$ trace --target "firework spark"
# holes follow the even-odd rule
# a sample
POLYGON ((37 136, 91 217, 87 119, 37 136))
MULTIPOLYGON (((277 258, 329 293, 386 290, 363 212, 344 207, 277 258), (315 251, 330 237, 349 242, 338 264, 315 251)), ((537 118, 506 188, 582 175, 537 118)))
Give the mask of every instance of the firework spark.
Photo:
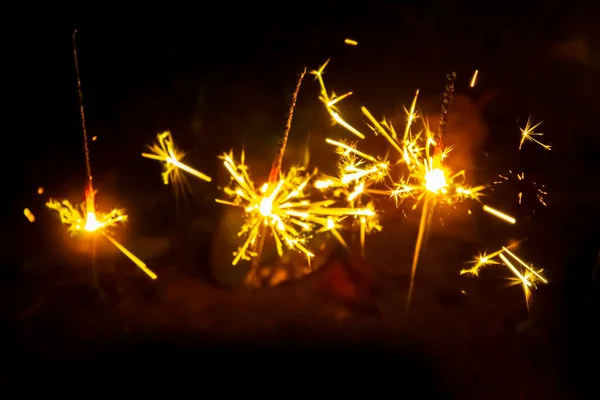
POLYGON ((526 303, 528 310, 531 301, 532 293, 532 289, 535 289, 538 283, 547 284, 548 280, 542 274, 543 270, 537 270, 517 256, 514 252, 509 249, 515 247, 518 243, 508 246, 504 246, 500 249, 490 254, 482 253, 477 256, 470 262, 474 265, 470 268, 464 269, 460 271, 461 275, 466 274, 474 276, 479 276, 481 268, 491 265, 498 265, 502 264, 510 270, 513 276, 511 279, 515 284, 521 284, 523 289, 526 303))
MULTIPOLYGON (((74 58, 74 62, 76 73, 78 93, 79 107, 84 144, 86 169, 88 181, 85 193, 85 200, 83 204, 76 206, 71 205, 67 200, 63 200, 62 202, 50 199, 46 204, 47 207, 58 212, 62 223, 68 226, 69 232, 73 235, 85 233, 91 234, 100 233, 149 276, 153 279, 157 278, 156 274, 147 268, 145 263, 138 258, 115 239, 109 235, 109 229, 116 226, 119 223, 123 223, 128 219, 123 209, 115 209, 105 214, 96 212, 95 197, 91 168, 87 130, 86 126, 78 58, 78 53, 76 43, 76 35, 77 31, 75 31, 72 38, 74 58)), ((38 191, 39 195, 43 193, 43 189, 38 191)))
POLYGON ((551 145, 547 145, 541 142, 534 138, 534 136, 543 136, 545 133, 538 133, 534 130, 541 125, 543 121, 538 123, 534 125, 533 124, 530 117, 529 117, 524 128, 519 128, 521 132, 521 139, 519 145, 519 150, 521 150, 523 145, 526 141, 530 141, 537 144, 541 146, 546 150, 551 150, 551 145))
POLYGON ((547 206, 546 199, 548 193, 544 184, 532 179, 529 174, 526 176, 525 172, 516 173, 509 169, 506 173, 498 174, 500 180, 493 183, 496 184, 500 184, 510 182, 517 186, 518 191, 517 196, 518 204, 520 205, 524 202, 524 197, 533 195, 538 202, 544 206, 547 206))
POLYGON ((181 161, 185 155, 185 154, 177 150, 174 145, 171 133, 170 131, 166 131, 157 135, 157 142, 151 146, 149 146, 149 150, 153 153, 142 153, 142 157, 160 161, 164 163, 164 172, 162 173, 163 183, 168 185, 169 181, 176 183, 181 182, 182 178, 180 171, 184 171, 204 181, 210 182, 211 178, 197 170, 185 164, 181 161))

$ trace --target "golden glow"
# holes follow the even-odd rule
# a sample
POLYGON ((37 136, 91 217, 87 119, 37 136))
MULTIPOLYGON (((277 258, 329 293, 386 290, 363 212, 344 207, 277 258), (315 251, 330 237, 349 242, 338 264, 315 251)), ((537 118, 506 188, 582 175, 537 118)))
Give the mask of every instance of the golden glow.
POLYGON ((358 42, 352 39, 351 39, 348 38, 344 40, 344 43, 350 45, 355 46, 359 43, 358 42))

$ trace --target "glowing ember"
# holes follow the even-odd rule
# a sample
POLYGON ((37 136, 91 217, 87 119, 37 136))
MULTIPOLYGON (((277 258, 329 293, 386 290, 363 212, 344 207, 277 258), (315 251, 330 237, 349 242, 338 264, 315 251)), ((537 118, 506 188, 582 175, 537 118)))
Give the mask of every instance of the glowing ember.
POLYGON ((533 125, 530 118, 528 118, 525 128, 520 128, 521 132, 521 138, 519 146, 520 151, 525 141, 530 141, 537 144, 541 146, 546 150, 551 150, 551 146, 543 143, 535 139, 534 136, 543 136, 543 133, 536 133, 534 130, 542 124, 542 122, 536 123, 538 124, 533 125))

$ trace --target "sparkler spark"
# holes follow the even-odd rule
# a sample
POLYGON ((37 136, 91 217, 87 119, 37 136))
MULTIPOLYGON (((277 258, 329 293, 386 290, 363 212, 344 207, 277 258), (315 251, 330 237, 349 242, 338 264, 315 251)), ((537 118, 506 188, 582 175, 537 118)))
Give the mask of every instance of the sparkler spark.
MULTIPOLYGON (((416 198, 415 208, 421 199, 428 193, 438 196, 438 200, 451 204, 459 200, 470 199, 479 199, 481 192, 486 186, 469 187, 464 183, 465 171, 453 173, 446 168, 442 162, 449 154, 452 148, 443 148, 436 141, 426 118, 422 118, 416 111, 418 89, 409 109, 404 108, 406 115, 406 125, 402 136, 399 135, 389 121, 378 122, 366 107, 362 107, 361 111, 366 117, 373 132, 384 137, 398 155, 398 162, 403 164, 408 170, 408 178, 402 179, 394 184, 395 188, 388 190, 370 190, 374 194, 387 194, 396 199, 398 203, 402 200, 409 197, 416 198), (413 128, 414 122, 419 119, 422 121, 422 129, 416 133, 413 128)), ((345 156, 352 155, 359 159, 358 163, 370 166, 360 171, 355 171, 355 167, 349 169, 353 173, 357 173, 363 178, 369 178, 377 182, 381 182, 382 178, 389 177, 389 163, 385 160, 360 151, 354 147, 326 138, 327 143, 337 146, 338 152, 345 156)), ((323 72, 329 61, 312 73, 317 79, 321 88, 320 98, 329 113, 335 121, 360 138, 365 137, 361 132, 342 119, 336 106, 341 100, 349 96, 351 92, 345 94, 341 96, 329 95, 323 80, 323 72)), ((341 177, 342 183, 354 182, 350 175, 346 174, 341 177)))
POLYGON ((547 284, 548 280, 541 274, 543 270, 535 270, 533 266, 528 264, 519 257, 510 249, 516 246, 519 243, 508 246, 504 246, 500 249, 490 254, 483 253, 478 255, 471 263, 474 264, 473 267, 461 270, 460 275, 467 274, 474 276, 479 276, 480 269, 486 266, 496 264, 503 264, 510 270, 513 275, 512 281, 516 284, 521 284, 523 289, 527 307, 529 310, 532 294, 532 289, 536 288, 537 283, 547 284), (515 266, 515 261, 521 267, 515 266), (512 262, 506 255, 512 258, 512 262), (497 257, 500 261, 496 261, 497 257))
POLYGON ((510 169, 506 173, 497 175, 502 179, 493 183, 498 184, 510 182, 517 184, 518 188, 518 195, 517 193, 518 204, 521 205, 526 194, 533 194, 538 202, 544 206, 547 206, 546 199, 548 193, 544 184, 538 183, 538 181, 530 178, 530 174, 526 176, 525 172, 515 173, 510 169))
POLYGON ((358 42, 352 39, 348 38, 347 37, 344 41, 344 43, 352 46, 355 46, 359 43, 358 42))
POLYGON ((24 214, 28 221, 32 223, 35 222, 35 217, 33 213, 27 208, 24 209, 24 214))
POLYGON ((237 235, 245 237, 244 242, 234 254, 233 266, 242 259, 249 260, 257 256, 256 245, 261 232, 261 227, 267 227, 272 233, 279 256, 283 256, 284 246, 302 252, 309 259, 315 255, 308 248, 307 241, 315 234, 326 231, 331 232, 344 246, 345 243, 340 233, 341 221, 347 217, 365 218, 375 215, 373 210, 366 208, 336 208, 330 207, 336 200, 310 201, 308 190, 314 174, 307 174, 303 168, 292 167, 285 176, 281 174, 278 180, 272 183, 266 183, 257 188, 252 180, 246 166, 244 152, 239 163, 235 163, 232 152, 220 157, 232 180, 232 185, 224 189, 225 194, 229 196, 231 200, 217 199, 218 203, 244 208, 245 222, 237 235))
POLYGON ((128 218, 124 209, 114 209, 107 213, 99 213, 95 211, 94 194, 93 190, 90 185, 86 193, 86 198, 85 202, 79 205, 73 205, 67 200, 59 201, 51 199, 46 203, 47 207, 58 212, 62 223, 68 227, 68 230, 72 236, 86 233, 90 234, 99 233, 109 241, 152 279, 156 279, 157 275, 147 268, 146 264, 137 257, 110 235, 110 229, 114 227, 118 224, 126 222, 128 218))
POLYGON ((475 70, 470 82, 470 88, 474 88, 477 82, 478 74, 478 70, 475 70))
POLYGON ((551 146, 543 143, 534 138, 534 136, 543 136, 545 133, 536 133, 535 130, 538 127, 544 122, 542 121, 532 126, 531 117, 529 117, 526 124, 524 128, 519 128, 521 132, 521 138, 519 146, 520 151, 525 141, 530 141, 537 144, 541 146, 546 150, 551 150, 551 146))
POLYGON ((152 153, 142 153, 142 157, 160 161, 164 163, 164 171, 162 174, 164 184, 168 184, 170 180, 175 183, 180 182, 182 178, 179 171, 184 171, 200 179, 210 182, 211 178, 197 170, 185 164, 181 161, 185 155, 177 150, 174 145, 171 133, 170 131, 166 131, 157 135, 157 143, 156 143, 149 147, 152 153))

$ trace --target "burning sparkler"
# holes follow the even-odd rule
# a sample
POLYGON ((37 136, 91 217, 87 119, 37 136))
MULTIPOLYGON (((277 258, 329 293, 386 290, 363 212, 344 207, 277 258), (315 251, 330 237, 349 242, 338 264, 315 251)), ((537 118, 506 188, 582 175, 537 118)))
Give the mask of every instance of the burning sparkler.
POLYGON ((508 246, 504 246, 499 250, 490 254, 483 253, 478 255, 471 263, 474 264, 471 268, 461 270, 460 275, 467 274, 474 276, 478 276, 481 268, 491 265, 498 265, 503 264, 510 270, 514 277, 511 280, 516 284, 521 284, 524 292, 526 304, 528 309, 531 301, 532 291, 538 283, 547 284, 548 280, 542 275, 542 269, 536 270, 533 266, 528 264, 519 257, 510 249, 516 246, 518 243, 508 246), (516 266, 515 263, 516 262, 520 267, 516 266), (513 261, 508 258, 509 256, 513 261))
POLYGON ((58 212, 62 223, 68 226, 69 232, 73 235, 84 233, 99 233, 103 236, 125 255, 149 276, 153 279, 157 278, 156 274, 147 268, 145 264, 109 234, 109 228, 114 227, 119 223, 123 223, 127 220, 127 216, 124 210, 116 209, 108 213, 104 214, 96 212, 95 201, 95 191, 92 182, 92 178, 86 125, 82 94, 78 60, 78 54, 76 44, 76 36, 77 30, 73 35, 73 42, 74 58, 77 80, 81 121, 84 139, 84 147, 88 182, 85 193, 85 201, 82 205, 74 206, 66 200, 58 201, 50 199, 46 204, 47 207, 58 212))
POLYGON ((170 180, 175 183, 180 182, 182 178, 180 172, 180 171, 184 171, 202 180, 210 182, 211 178, 197 170, 185 164, 181 161, 185 155, 185 154, 177 150, 174 145, 171 133, 169 130, 157 135, 157 142, 148 148, 153 153, 142 153, 142 157, 160 161, 164 163, 164 171, 162 174, 164 184, 168 184, 170 180))
POLYGON ((230 200, 216 199, 219 203, 243 208, 245 221, 238 234, 244 237, 244 242, 234 254, 233 265, 237 264, 241 259, 254 261, 248 277, 251 282, 256 272, 266 237, 270 231, 274 239, 278 255, 282 257, 285 247, 303 253, 309 261, 314 256, 306 241, 316 234, 327 231, 332 233, 342 244, 347 245, 339 231, 342 226, 341 222, 348 217, 366 219, 374 216, 375 212, 369 208, 342 208, 330 207, 337 201, 328 199, 313 201, 310 191, 314 185, 313 181, 316 171, 311 174, 306 172, 304 168, 293 166, 284 175, 281 171, 281 165, 286 146, 298 92, 306 70, 299 77, 293 96, 282 140, 275 155, 268 181, 259 187, 252 181, 243 151, 240 162, 235 161, 232 152, 223 155, 221 159, 231 178, 231 185, 223 190, 230 200))
MULTIPOLYGON (((443 162, 450 154, 451 148, 443 147, 442 136, 447 114, 450 108, 454 84, 455 74, 451 74, 448 78, 441 115, 439 131, 435 134, 431 131, 427 119, 420 116, 416 111, 418 89, 414 97, 410 109, 404 108, 406 115, 406 123, 403 134, 399 135, 389 121, 379 122, 366 107, 362 107, 361 111, 367 119, 371 130, 377 135, 382 135, 398 154, 398 162, 406 167, 408 173, 405 177, 394 183, 394 188, 387 190, 369 189, 372 194, 386 194, 395 199, 397 204, 410 197, 415 200, 413 209, 422 204, 422 211, 411 273, 411 281, 408 297, 410 301, 416 268, 423 243, 436 205, 442 203, 452 205, 467 199, 479 200, 486 185, 472 187, 467 184, 465 171, 451 172, 443 162), (421 129, 417 131, 413 128, 415 120, 421 120, 421 129)), ((389 175, 390 165, 386 160, 361 152, 354 148, 327 138, 328 143, 336 145, 340 150, 359 158, 368 167, 359 172, 359 176, 364 180, 358 187, 367 187, 381 180, 382 176, 389 175)), ((352 94, 351 92, 338 96, 328 93, 323 78, 323 72, 329 60, 313 73, 321 86, 320 98, 333 120, 361 139, 366 136, 343 119, 337 106, 340 101, 352 94)), ((510 223, 514 223, 515 219, 488 206, 482 206, 485 211, 510 223)), ((355 180, 349 177, 358 172, 352 168, 349 174, 343 174, 339 181, 343 184, 355 184, 355 180)))

